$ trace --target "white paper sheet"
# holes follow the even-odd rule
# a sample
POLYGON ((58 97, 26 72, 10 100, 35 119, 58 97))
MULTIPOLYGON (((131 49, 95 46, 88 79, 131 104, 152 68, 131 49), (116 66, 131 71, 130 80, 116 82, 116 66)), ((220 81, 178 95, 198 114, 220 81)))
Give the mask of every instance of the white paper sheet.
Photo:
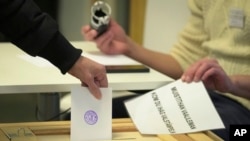
POLYGON ((223 124, 202 82, 195 83, 195 82, 189 84, 185 83, 178 79, 177 81, 147 93, 139 97, 126 101, 125 105, 132 119, 139 131, 143 134, 168 134, 185 133, 201 131, 215 129, 224 128, 223 124))
POLYGON ((101 88, 102 95, 102 99, 98 100, 89 92, 88 88, 79 86, 78 87, 74 87, 72 88, 71 105, 71 141, 86 141, 107 140, 111 140, 112 138, 112 92, 111 88, 101 88))

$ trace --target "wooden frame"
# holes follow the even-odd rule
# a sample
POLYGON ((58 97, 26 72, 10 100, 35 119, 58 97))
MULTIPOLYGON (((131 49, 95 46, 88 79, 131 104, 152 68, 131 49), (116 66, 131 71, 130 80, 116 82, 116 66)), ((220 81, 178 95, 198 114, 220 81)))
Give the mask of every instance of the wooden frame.
POLYGON ((129 24, 129 36, 135 41, 140 44, 143 44, 144 25, 145 17, 145 12, 146 8, 147 0, 130 0, 130 7, 129 24))

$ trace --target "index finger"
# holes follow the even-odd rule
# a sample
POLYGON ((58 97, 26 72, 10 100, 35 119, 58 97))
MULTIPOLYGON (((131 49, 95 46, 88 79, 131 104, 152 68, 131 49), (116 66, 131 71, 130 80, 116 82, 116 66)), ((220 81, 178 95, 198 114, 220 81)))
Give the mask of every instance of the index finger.
POLYGON ((91 93, 95 98, 100 100, 102 96, 100 88, 99 88, 95 82, 91 82, 88 84, 88 88, 91 93))

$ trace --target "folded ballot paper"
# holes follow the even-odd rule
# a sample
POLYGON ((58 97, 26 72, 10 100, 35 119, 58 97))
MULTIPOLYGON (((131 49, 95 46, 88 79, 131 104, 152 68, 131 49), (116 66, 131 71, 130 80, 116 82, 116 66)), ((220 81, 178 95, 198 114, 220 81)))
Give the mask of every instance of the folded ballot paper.
POLYGON ((102 95, 102 99, 100 100, 96 99, 89 91, 87 87, 83 87, 79 86, 72 87, 71 94, 71 141, 88 141, 107 140, 111 140, 112 138, 112 89, 110 88, 101 88, 102 95))
POLYGON ((170 134, 187 133, 208 130, 214 129, 225 128, 202 82, 185 83, 180 80, 176 81, 155 90, 149 92, 143 95, 133 99, 125 101, 125 105, 129 114, 140 133, 145 134, 170 134))

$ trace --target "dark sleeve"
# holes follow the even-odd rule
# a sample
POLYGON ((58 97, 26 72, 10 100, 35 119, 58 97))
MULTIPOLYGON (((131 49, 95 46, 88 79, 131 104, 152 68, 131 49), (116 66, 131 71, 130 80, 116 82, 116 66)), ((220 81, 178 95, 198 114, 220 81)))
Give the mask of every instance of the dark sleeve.
POLYGON ((27 53, 33 56, 40 56, 48 60, 53 64, 60 69, 64 75, 73 65, 80 56, 82 51, 73 47, 59 31, 57 23, 48 15, 40 10, 35 3, 31 0, 0 0, 0 31, 14 44, 27 53))

